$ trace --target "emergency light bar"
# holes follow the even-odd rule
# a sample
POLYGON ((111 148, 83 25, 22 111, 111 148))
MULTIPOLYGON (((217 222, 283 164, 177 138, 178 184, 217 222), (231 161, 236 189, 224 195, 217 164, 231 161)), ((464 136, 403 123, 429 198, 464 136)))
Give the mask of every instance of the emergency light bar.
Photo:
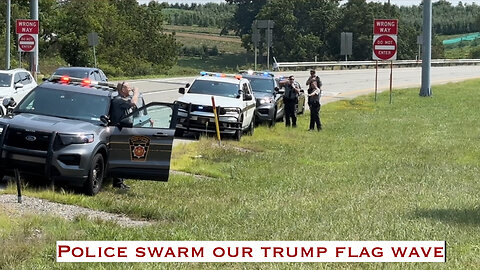
POLYGON ((211 72, 201 71, 200 74, 202 76, 210 76, 226 78, 227 77, 234 78, 238 80, 239 80, 243 77, 241 75, 235 74, 233 74, 217 73, 211 72))
POLYGON ((116 85, 112 83, 91 81, 90 79, 86 78, 81 79, 79 78, 70 77, 66 75, 53 75, 52 77, 48 79, 48 81, 53 82, 66 84, 79 85, 86 87, 99 88, 100 89, 111 91, 116 91, 116 85))
POLYGON ((242 70, 238 72, 241 74, 256 75, 260 76, 269 77, 274 77, 274 74, 268 71, 260 71, 246 70, 242 70))

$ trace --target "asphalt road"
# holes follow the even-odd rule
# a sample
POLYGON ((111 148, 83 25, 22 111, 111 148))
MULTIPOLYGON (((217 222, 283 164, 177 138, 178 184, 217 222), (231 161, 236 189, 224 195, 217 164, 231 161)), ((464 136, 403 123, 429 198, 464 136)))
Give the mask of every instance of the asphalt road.
MULTIPOLYGON (((375 69, 361 69, 357 70, 334 70, 316 71, 323 83, 322 90, 323 88, 322 104, 341 99, 350 98, 374 92, 375 84, 375 69)), ((129 81, 131 85, 139 87, 146 101, 172 102, 181 96, 178 92, 178 87, 184 87, 186 83, 192 83, 196 77, 184 77, 182 78, 158 79, 137 80, 129 81)), ((474 78, 480 78, 480 66, 455 66, 453 67, 433 67, 431 71, 431 81, 432 85, 461 81, 474 78)), ((421 68, 393 68, 393 88, 398 89, 412 87, 421 87, 421 68)), ((378 87, 379 91, 389 90, 389 83, 390 69, 379 69, 378 74, 378 87)), ((296 71, 294 72, 277 72, 274 74, 286 76, 294 75, 299 82, 304 86, 309 75, 309 71, 296 71)))

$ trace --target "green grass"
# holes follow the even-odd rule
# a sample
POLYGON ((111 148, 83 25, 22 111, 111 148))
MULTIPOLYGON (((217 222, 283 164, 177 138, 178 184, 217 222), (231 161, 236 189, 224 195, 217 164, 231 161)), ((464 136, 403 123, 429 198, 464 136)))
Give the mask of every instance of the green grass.
MULTIPOLYGON (((480 263, 478 252, 480 217, 480 162, 480 134, 478 100, 479 80, 462 83, 433 86, 433 98, 420 98, 417 89, 394 91, 393 104, 388 104, 388 93, 382 93, 375 104, 372 96, 331 103, 322 107, 323 132, 306 132, 308 116, 300 117, 298 129, 287 129, 279 123, 275 128, 259 127, 253 136, 244 136, 241 142, 225 141, 219 148, 213 138, 205 138, 196 143, 174 149, 172 168, 215 177, 210 179, 175 175, 166 183, 127 181, 133 188, 126 194, 121 194, 108 187, 96 197, 26 188, 26 195, 158 221, 156 225, 140 228, 120 229, 112 223, 89 221, 81 217, 71 223, 57 218, 40 217, 8 218, 0 208, 0 269, 74 269, 81 267, 108 269, 204 268, 331 269, 379 268, 396 269, 475 269, 480 263), (443 240, 447 241, 447 262, 443 264, 416 263, 402 264, 385 263, 381 264, 99 264, 55 264, 54 259, 55 240, 443 240), (27 246, 21 239, 29 239, 27 246)), ((14 186, 9 186, 7 192, 15 193, 14 186)))

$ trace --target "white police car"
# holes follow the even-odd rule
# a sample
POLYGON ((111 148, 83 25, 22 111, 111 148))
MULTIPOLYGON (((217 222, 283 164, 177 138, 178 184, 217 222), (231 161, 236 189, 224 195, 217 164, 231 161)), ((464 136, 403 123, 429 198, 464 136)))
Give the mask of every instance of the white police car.
POLYGON ((215 121, 212 102, 213 96, 219 117, 219 129, 221 134, 233 135, 239 141, 244 131, 253 134, 255 125, 255 112, 256 104, 251 87, 250 82, 240 75, 228 75, 217 73, 201 72, 201 76, 194 80, 191 86, 187 84, 187 89, 183 88, 179 88, 179 93, 185 94, 176 101, 179 106, 176 132, 178 136, 182 136, 186 132, 205 133, 216 133, 215 121))

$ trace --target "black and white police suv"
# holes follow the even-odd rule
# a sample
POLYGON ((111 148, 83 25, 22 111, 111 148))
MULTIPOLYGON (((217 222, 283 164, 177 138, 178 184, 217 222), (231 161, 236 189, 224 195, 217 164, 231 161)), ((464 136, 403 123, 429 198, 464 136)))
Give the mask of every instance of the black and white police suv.
POLYGON ((176 127, 177 135, 182 136, 184 132, 209 133, 216 133, 215 120, 213 111, 212 98, 214 98, 219 118, 219 128, 221 134, 233 135, 236 140, 240 140, 244 131, 253 134, 255 126, 255 110, 256 104, 249 80, 245 79, 240 75, 227 75, 220 73, 201 72, 201 76, 195 79, 191 86, 187 84, 188 89, 180 88, 178 93, 185 94, 176 101, 179 107, 178 116, 178 122, 176 127))
MULTIPOLYGON (((152 103, 134 110, 123 118, 118 125, 112 125, 109 120, 111 101, 117 94, 113 84, 103 83, 92 84, 88 81, 77 81, 63 76, 59 78, 52 78, 35 88, 8 114, 0 119, 0 176, 14 174, 14 169, 18 169, 23 177, 34 180, 41 178, 57 181, 65 181, 70 185, 83 187, 86 194, 91 195, 98 193, 105 177, 116 177, 162 181, 168 181, 171 154, 177 110, 174 104, 162 103, 152 103)), ((7 107, 10 100, 4 100, 7 107)))

